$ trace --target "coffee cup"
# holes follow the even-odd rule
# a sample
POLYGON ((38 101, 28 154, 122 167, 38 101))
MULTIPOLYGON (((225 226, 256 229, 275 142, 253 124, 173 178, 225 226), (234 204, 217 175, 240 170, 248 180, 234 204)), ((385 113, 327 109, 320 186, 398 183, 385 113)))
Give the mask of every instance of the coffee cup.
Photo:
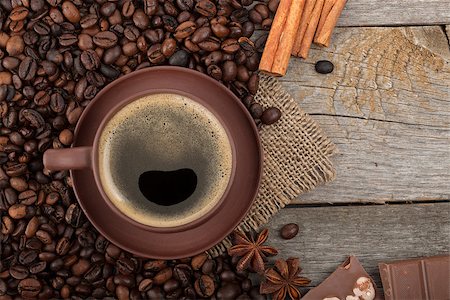
POLYGON ((211 247, 232 230, 246 213, 256 195, 261 175, 262 157, 256 126, 245 108, 230 91, 217 82, 198 72, 174 67, 160 67, 135 72, 119 79, 102 90, 84 112, 75 131, 75 139, 72 148, 47 150, 44 154, 44 167, 50 171, 71 170, 75 193, 85 213, 97 229, 119 246, 139 255, 163 258, 174 258, 192 255, 211 247), (155 237, 166 244, 158 246, 148 241, 155 237), (206 235, 209 230, 214 238, 197 236, 206 235), (126 238, 126 234, 135 236, 126 238))
POLYGON ((102 122, 96 133, 93 147, 78 147, 61 150, 48 150, 44 156, 44 165, 50 170, 91 168, 97 187, 115 208, 131 219, 142 224, 155 227, 175 227, 188 224, 201 218, 214 208, 226 194, 233 172, 233 150, 227 133, 217 117, 197 101, 179 93, 155 93, 132 99, 114 108, 102 122))

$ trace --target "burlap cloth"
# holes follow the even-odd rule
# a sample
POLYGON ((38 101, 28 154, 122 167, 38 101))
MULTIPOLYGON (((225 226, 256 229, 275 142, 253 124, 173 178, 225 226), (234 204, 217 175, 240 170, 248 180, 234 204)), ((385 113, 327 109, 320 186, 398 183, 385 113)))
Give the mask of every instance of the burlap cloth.
MULTIPOLYGON (((335 176, 335 170, 330 159, 335 150, 335 146, 324 134, 316 122, 300 108, 296 101, 286 92, 276 78, 264 75, 261 76, 259 89, 255 100, 265 107, 276 106, 283 112, 282 118, 275 124, 271 126, 266 126, 261 129, 260 134, 264 155, 264 168, 262 180, 258 196, 246 217, 236 229, 242 231, 256 230, 268 222, 271 217, 301 194, 314 188, 318 185, 333 180, 335 176)), ((210 255, 217 256, 225 252, 231 245, 231 239, 229 235, 219 244, 208 251, 210 255)))

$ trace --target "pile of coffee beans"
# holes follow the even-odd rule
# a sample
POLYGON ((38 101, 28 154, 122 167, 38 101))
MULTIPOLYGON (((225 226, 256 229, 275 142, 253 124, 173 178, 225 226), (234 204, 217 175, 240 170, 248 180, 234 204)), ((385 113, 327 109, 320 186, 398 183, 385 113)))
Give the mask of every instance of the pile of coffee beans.
POLYGON ((236 272, 233 261, 226 256, 211 260, 203 255, 189 259, 174 261, 157 261, 137 258, 111 244, 90 225, 76 202, 72 189, 72 183, 67 171, 51 172, 43 168, 42 155, 47 149, 69 147, 73 141, 73 130, 84 109, 104 86, 121 76, 136 70, 157 65, 173 65, 187 67, 207 74, 227 86, 242 100, 258 123, 272 124, 282 116, 277 108, 264 108, 253 100, 259 80, 256 72, 267 35, 267 31, 255 39, 250 39, 255 31, 263 32, 269 30, 278 0, 264 2, 243 0, 2 0, 0 6, 0 212, 1 221, 0 242, 0 299, 27 298, 61 298, 84 299, 89 296, 140 299, 193 299, 197 298, 234 299, 264 299, 248 278, 248 274, 236 272))

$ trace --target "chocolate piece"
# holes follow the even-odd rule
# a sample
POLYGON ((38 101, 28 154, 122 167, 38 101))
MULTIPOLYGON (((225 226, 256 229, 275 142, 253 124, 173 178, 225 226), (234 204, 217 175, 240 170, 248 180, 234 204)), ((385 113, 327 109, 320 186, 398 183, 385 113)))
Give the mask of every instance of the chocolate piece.
POLYGON ((450 299, 450 256, 435 256, 435 257, 412 259, 388 263, 380 263, 379 268, 386 300, 401 300, 405 299, 414 300, 429 300, 427 299, 439 300, 450 299))
POLYGON ((376 293, 376 286, 373 280, 364 269, 358 260, 355 256, 351 256, 342 264, 323 282, 315 288, 309 291, 301 300, 377 300, 382 299, 382 297, 376 293))

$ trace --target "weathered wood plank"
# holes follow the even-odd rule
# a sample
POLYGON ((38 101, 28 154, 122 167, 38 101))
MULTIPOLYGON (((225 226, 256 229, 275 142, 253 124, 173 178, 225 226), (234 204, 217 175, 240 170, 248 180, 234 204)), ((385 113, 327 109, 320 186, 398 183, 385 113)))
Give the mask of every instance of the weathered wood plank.
MULTIPOLYGON (((409 28, 346 28, 339 29, 333 37, 333 44, 328 48, 313 47, 307 60, 292 58, 287 75, 281 79, 287 88, 307 112, 361 117, 368 119, 376 119, 437 126, 448 126, 450 122, 450 52, 444 57, 421 45, 409 28), (334 63, 335 69, 333 73, 326 75, 315 73, 314 64, 319 59, 328 59, 334 63)), ((440 27, 433 27, 432 33, 428 31, 431 40, 436 40, 435 44, 446 44, 447 40, 440 27)))
POLYGON ((270 234, 268 243, 280 250, 280 256, 285 258, 292 257, 300 257, 304 275, 312 280, 312 286, 316 286, 334 271, 336 267, 344 261, 348 255, 356 255, 366 269, 374 278, 379 288, 381 286, 377 264, 380 262, 424 256, 430 256, 450 253, 450 203, 440 203, 423 205, 381 205, 359 206, 286 208, 269 222, 270 234), (292 240, 282 240, 278 235, 278 231, 285 223, 296 222, 300 228, 299 234, 292 240))
POLYGON ((450 199, 450 130, 446 128, 438 128, 372 121, 351 118, 327 116, 314 116, 326 133, 337 145, 339 151, 333 160, 337 171, 337 176, 336 180, 309 193, 300 196, 296 203, 311 203, 374 202, 381 203, 395 201, 404 201, 445 200, 450 199))
POLYGON ((349 0, 339 22, 339 26, 375 26, 398 25, 422 25, 445 24, 450 24, 450 0, 413 0, 403 1, 381 0, 376 1, 368 0, 349 0))
POLYGON ((336 157, 337 179, 332 183, 301 196, 299 203, 378 202, 450 199, 450 168, 444 162, 450 159, 450 63, 450 53, 445 35, 439 26, 424 28, 352 28, 338 29, 331 47, 327 49, 313 48, 309 60, 292 59, 287 76, 281 79, 284 85, 305 111, 313 115, 327 134, 338 146, 339 153, 336 157), (314 62, 321 59, 334 61, 335 70, 332 74, 322 75, 314 72, 314 62))

